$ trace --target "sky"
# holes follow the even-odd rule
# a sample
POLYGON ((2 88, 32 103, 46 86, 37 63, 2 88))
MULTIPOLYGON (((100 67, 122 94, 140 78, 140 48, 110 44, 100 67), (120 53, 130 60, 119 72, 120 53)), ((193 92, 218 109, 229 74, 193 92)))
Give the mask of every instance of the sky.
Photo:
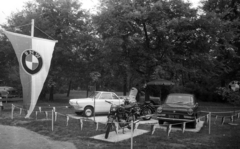
MULTIPOLYGON (((24 4, 25 3, 32 0, 0 0, 0 24, 5 24, 7 22, 6 19, 6 18, 10 16, 12 12, 14 12, 21 11, 24 4)), ((84 9, 91 10, 98 4, 98 0, 78 0, 84 4, 82 6, 84 9)), ((189 0, 189 2, 193 3, 193 7, 197 7, 200 0, 189 0)))

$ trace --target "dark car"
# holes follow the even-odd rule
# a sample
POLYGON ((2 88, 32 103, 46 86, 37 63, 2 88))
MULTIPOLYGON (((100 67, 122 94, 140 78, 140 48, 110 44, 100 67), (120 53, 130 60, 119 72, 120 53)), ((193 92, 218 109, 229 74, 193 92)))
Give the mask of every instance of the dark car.
POLYGON ((194 95, 193 94, 173 93, 168 95, 164 103, 158 107, 157 111, 159 124, 163 124, 164 122, 173 123, 190 122, 186 124, 189 125, 187 126, 194 128, 196 127, 196 123, 198 108, 198 103, 197 103, 194 95))
POLYGON ((0 97, 5 98, 9 98, 18 97, 19 96, 18 92, 15 88, 7 86, 0 86, 0 97))

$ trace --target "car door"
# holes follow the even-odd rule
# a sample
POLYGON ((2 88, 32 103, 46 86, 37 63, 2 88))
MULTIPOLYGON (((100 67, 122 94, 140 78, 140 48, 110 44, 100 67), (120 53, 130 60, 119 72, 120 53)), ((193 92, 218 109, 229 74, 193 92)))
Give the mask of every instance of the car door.
POLYGON ((124 104, 123 99, 121 99, 114 93, 112 93, 112 102, 117 105, 124 104))
POLYGON ((108 103, 104 101, 108 100, 106 101, 112 101, 112 94, 110 93, 105 92, 101 93, 101 94, 97 100, 96 105, 96 112, 105 113, 109 112, 110 108, 111 105, 108 103))

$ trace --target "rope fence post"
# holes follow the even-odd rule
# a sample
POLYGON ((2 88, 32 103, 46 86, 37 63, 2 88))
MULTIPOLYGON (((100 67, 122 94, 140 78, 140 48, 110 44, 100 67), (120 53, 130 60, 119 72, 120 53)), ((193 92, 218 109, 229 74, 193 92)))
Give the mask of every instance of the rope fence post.
POLYGON ((45 111, 46 119, 48 119, 48 111, 45 111))
POLYGON ((12 104, 11 115, 11 119, 13 119, 13 114, 15 106, 12 104))
POLYGON ((54 110, 52 110, 52 132, 54 129, 54 110))
POLYGON ((131 122, 131 149, 133 149, 133 119, 131 122))
POLYGON ((35 112, 36 116, 36 121, 37 119, 38 111, 35 112))
POLYGON ((20 108, 20 116, 22 113, 22 108, 20 108))
POLYGON ((209 112, 208 120, 209 122, 209 134, 211 134, 211 112, 209 112))

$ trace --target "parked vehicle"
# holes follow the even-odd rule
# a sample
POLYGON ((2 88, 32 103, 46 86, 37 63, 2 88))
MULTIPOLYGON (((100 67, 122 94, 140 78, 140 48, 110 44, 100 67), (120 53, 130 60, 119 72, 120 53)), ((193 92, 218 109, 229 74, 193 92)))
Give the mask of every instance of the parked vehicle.
POLYGON ((106 103, 105 100, 111 101, 113 103, 117 105, 123 104, 124 103, 124 99, 122 98, 120 98, 113 92, 97 91, 93 93, 93 94, 86 98, 72 99, 69 100, 69 104, 74 108, 76 113, 78 114, 82 114, 83 111, 84 115, 88 117, 93 116, 94 108, 94 100, 95 102, 95 113, 98 114, 103 113, 107 114, 108 113, 110 108, 110 104, 106 103))
POLYGON ((133 130, 135 127, 135 123, 139 121, 137 120, 136 119, 137 110, 136 107, 139 106, 135 103, 136 104, 121 105, 117 105, 112 102, 106 100, 106 103, 110 103, 108 104, 111 105, 110 110, 108 116, 107 124, 106 127, 107 127, 105 135, 105 139, 107 139, 109 135, 110 130, 114 127, 116 132, 117 126, 114 126, 118 124, 120 128, 126 128, 131 129, 131 122, 132 120, 134 124, 133 126, 133 130))
POLYGON ((190 124, 190 127, 195 128, 196 126, 196 122, 198 111, 198 103, 197 103, 194 95, 192 94, 173 93, 168 95, 164 103, 157 108, 158 118, 159 124, 163 124, 165 122, 175 123, 182 122, 190 122, 186 124, 188 125, 190 124))
POLYGON ((7 86, 0 86, 0 96, 3 98, 9 98, 18 97, 19 96, 18 92, 15 88, 7 86))
POLYGON ((144 120, 150 120, 152 118, 151 114, 155 113, 156 110, 154 109, 156 109, 152 103, 150 102, 152 101, 146 101, 143 103, 138 103, 135 109, 137 109, 136 111, 137 119, 140 118, 142 118, 144 120))

